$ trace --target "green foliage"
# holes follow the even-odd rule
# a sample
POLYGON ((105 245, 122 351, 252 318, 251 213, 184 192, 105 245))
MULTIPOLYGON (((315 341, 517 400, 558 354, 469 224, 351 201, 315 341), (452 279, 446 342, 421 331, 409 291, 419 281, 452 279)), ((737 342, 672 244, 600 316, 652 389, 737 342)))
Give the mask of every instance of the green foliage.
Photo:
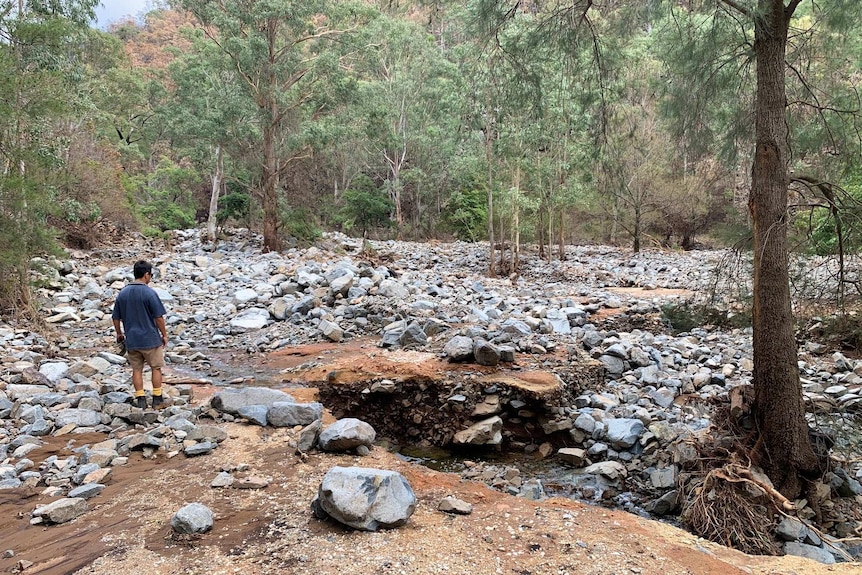
POLYGON ((146 183, 137 179, 136 194, 138 201, 138 211, 144 230, 149 229, 163 231, 195 227, 195 205, 193 194, 194 186, 200 183, 199 175, 190 167, 177 165, 169 158, 163 157, 156 170, 146 183))
POLYGON ((834 199, 836 214, 829 206, 828 202, 821 198, 822 207, 796 213, 795 227, 808 236, 808 252, 818 255, 836 255, 839 250, 839 243, 836 216, 840 222, 844 250, 847 254, 858 253, 862 246, 862 169, 856 169, 843 182, 842 189, 834 199))
POLYGON ((235 220, 240 221, 248 218, 250 211, 250 195, 241 191, 233 191, 219 198, 219 208, 216 215, 217 222, 219 227, 229 220, 235 220))
POLYGON ((342 206, 336 214, 334 219, 348 232, 359 230, 364 237, 370 229, 377 227, 388 227, 390 223, 390 215, 393 209, 393 204, 389 197, 382 191, 376 188, 373 181, 366 175, 362 174, 355 179, 350 189, 346 190, 342 197, 342 206))
POLYGON ((314 214, 308 208, 293 208, 282 211, 280 221, 283 234, 295 239, 301 244, 310 244, 321 236, 321 230, 314 214))
MULTIPOLYGON (((28 284, 28 264, 33 255, 55 249, 54 232, 47 223, 48 217, 64 209, 56 203, 68 156, 70 137, 63 129, 64 123, 74 121, 72 111, 79 100, 77 88, 82 78, 81 49, 95 0, 21 3, 19 13, 8 1, 0 11, 0 112, 0 314, 29 311, 31 305, 28 284)), ((94 210, 81 203, 80 216, 85 217, 94 210)))
POLYGON ((476 189, 456 190, 449 198, 444 207, 443 214, 444 221, 447 226, 458 239, 466 241, 475 242, 484 236, 487 216, 487 195, 484 190, 476 189))

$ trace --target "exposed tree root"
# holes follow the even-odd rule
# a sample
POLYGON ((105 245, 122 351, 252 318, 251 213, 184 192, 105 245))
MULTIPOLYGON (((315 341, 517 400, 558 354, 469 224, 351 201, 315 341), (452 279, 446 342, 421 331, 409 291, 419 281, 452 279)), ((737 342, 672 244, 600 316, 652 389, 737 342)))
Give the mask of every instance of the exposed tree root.
POLYGON ((793 505, 771 487, 756 479, 748 469, 732 463, 708 472, 700 486, 695 488, 683 512, 683 519, 695 533, 709 540, 752 554, 779 554, 780 550, 772 536, 775 526, 776 510, 792 509, 793 505))

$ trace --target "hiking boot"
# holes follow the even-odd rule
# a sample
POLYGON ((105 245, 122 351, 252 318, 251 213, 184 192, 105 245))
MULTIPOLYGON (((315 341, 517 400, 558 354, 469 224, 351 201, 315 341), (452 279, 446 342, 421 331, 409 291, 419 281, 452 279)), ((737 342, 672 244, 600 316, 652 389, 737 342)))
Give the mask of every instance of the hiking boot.
POLYGON ((135 408, 136 407, 142 409, 146 409, 147 406, 145 397, 141 396, 142 397, 136 397, 133 404, 135 408))
POLYGON ((152 406, 154 409, 157 408, 162 405, 164 401, 162 396, 160 394, 159 396, 153 395, 152 398, 152 406))

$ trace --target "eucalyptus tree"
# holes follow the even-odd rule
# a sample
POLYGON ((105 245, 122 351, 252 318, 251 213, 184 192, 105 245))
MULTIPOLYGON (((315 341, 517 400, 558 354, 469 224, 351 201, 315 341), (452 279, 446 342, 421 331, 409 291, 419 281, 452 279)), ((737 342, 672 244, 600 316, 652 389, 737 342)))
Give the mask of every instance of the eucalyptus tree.
POLYGON ((399 232, 405 224, 405 212, 409 201, 415 227, 422 209, 420 189, 433 168, 430 163, 456 139, 452 124, 455 69, 446 59, 433 37, 420 26, 405 20, 379 15, 360 31, 357 39, 364 47, 362 58, 356 62, 358 110, 366 120, 367 153, 373 166, 379 164, 385 166, 384 186, 393 206, 392 220, 399 232), (405 197, 407 185, 415 188, 411 198, 405 197))
POLYGON ((161 112, 166 121, 176 154, 186 155, 203 172, 209 175, 209 199, 207 217, 207 236, 212 243, 216 241, 219 200, 227 177, 238 170, 226 171, 225 166, 239 163, 257 143, 255 109, 251 102, 245 97, 235 71, 225 65, 223 53, 198 30, 192 34, 191 49, 174 61, 170 67, 173 90, 169 103, 161 112))
POLYGON ((205 0, 179 0, 178 5, 194 14, 204 35, 223 53, 225 65, 235 73, 236 82, 256 109, 256 124, 260 139, 260 195, 264 213, 263 229, 264 245, 267 250, 278 250, 280 245, 280 196, 284 176, 295 161, 308 154, 309 149, 304 139, 303 126, 314 114, 326 111, 309 109, 310 105, 325 87, 323 80, 328 72, 338 72, 337 58, 333 61, 330 41, 356 26, 358 19, 350 6, 325 0, 226 0, 218 3, 205 0))
POLYGON ((67 112, 75 93, 74 86, 82 71, 80 51, 92 17, 95 0, 36 2, 1 0, 0 5, 0 313, 6 313, 21 306, 28 307, 27 267, 31 255, 50 246, 46 217, 54 206, 53 198, 66 156, 66 141, 54 130, 55 120, 67 112))
MULTIPOLYGON (((707 54, 715 62, 715 56, 725 57, 714 69, 752 64, 754 69, 754 103, 749 125, 754 143, 749 200, 750 216, 754 225, 754 285, 753 324, 755 412, 761 438, 755 455, 779 490, 788 497, 798 497, 805 478, 811 478, 821 471, 809 439, 799 378, 789 286, 787 239, 790 154, 788 123, 799 113, 796 108, 788 108, 787 77, 799 76, 800 70, 786 65, 794 60, 788 56, 788 41, 831 32, 846 32, 859 25, 861 8, 858 2, 839 0, 806 3, 806 9, 816 15, 803 30, 794 19, 804 0, 710 0, 670 6, 676 11, 698 11, 709 15, 710 22, 718 22, 737 31, 738 36, 721 38, 707 54), (741 39, 743 44, 727 45, 741 39)), ((606 10, 612 10, 617 4, 604 6, 589 0, 557 1, 542 5, 538 21, 546 29, 595 31, 591 24, 606 10)), ((494 31, 519 12, 520 3, 483 0, 487 20, 494 31)), ((804 102, 826 115, 831 112, 822 102, 812 101, 817 94, 812 88, 804 102)), ((709 86, 695 86, 698 94, 706 93, 709 86)), ((692 30, 696 36, 709 28, 692 30)), ((600 37, 593 35, 597 47, 600 37)))

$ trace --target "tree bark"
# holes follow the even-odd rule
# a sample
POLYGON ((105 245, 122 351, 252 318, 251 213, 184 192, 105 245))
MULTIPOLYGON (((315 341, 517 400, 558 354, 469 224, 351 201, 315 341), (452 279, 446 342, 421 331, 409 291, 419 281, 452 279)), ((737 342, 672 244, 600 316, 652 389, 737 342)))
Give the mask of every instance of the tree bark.
POLYGON ((264 251, 279 251, 278 224, 278 198, 277 194, 278 180, 277 160, 275 146, 275 129, 271 122, 266 122, 263 128, 262 202, 264 211, 263 234, 264 251))
POLYGON ((484 134, 484 142, 487 167, 487 182, 488 186, 487 193, 487 215, 489 246, 489 277, 495 277, 495 234, 493 218, 493 167, 492 163, 493 159, 492 149, 493 145, 493 129, 489 122, 486 126, 484 134))
POLYGON ((787 245, 788 158, 786 113, 785 54, 791 9, 786 10, 782 0, 759 0, 755 28, 755 51, 757 70, 755 114, 756 147, 752 170, 752 187, 749 199, 749 208, 754 226, 754 272, 753 331, 755 411, 761 435, 760 463, 781 493, 789 498, 798 497, 802 487, 801 477, 817 472, 818 463, 809 439, 797 362, 797 354, 790 296, 787 245))
POLYGON ((207 225, 208 237, 209 241, 215 246, 216 239, 217 217, 219 195, 223 179, 224 167, 223 154, 222 147, 217 144, 215 152, 215 168, 211 178, 212 186, 207 225))

